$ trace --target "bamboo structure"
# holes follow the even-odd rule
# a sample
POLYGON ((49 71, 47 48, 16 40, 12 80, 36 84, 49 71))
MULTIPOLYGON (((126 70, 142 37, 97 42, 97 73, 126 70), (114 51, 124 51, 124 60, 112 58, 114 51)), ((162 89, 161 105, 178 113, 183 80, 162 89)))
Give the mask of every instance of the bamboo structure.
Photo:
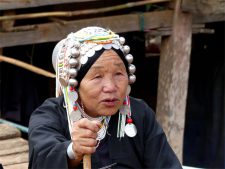
POLYGON ((97 14, 119 10, 135 7, 141 6, 154 3, 164 2, 168 2, 171 0, 145 0, 147 1, 132 2, 120 5, 95 9, 82 10, 74 11, 70 11, 64 12, 60 11, 54 12, 48 12, 36 13, 24 14, 12 15, 0 16, 0 21, 8 20, 12 20, 29 19, 39 18, 48 17, 68 17, 79 16, 84 15, 97 14))
POLYGON ((0 62, 3 61, 17 66, 28 70, 37 74, 39 74, 47 77, 54 78, 55 78, 55 74, 52 73, 37 67, 15 59, 1 55, 0 56, 0 62))

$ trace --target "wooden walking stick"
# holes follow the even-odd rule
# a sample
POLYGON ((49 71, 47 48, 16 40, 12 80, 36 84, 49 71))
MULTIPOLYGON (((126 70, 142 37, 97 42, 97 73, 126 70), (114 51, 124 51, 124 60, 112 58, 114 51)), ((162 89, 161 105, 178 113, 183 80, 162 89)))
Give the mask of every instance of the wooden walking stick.
POLYGON ((91 169, 91 155, 90 154, 86 154, 85 156, 84 154, 83 161, 83 169, 91 169))

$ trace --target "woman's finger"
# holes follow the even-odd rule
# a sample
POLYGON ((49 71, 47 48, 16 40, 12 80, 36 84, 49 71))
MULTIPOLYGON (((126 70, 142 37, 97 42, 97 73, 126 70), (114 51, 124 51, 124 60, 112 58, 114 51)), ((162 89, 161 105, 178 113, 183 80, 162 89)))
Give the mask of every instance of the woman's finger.
POLYGON ((84 118, 80 119, 80 120, 75 123, 77 123, 76 125, 80 128, 85 128, 90 130, 94 132, 98 132, 101 126, 101 122, 97 121, 92 121, 87 119, 87 118, 84 118))

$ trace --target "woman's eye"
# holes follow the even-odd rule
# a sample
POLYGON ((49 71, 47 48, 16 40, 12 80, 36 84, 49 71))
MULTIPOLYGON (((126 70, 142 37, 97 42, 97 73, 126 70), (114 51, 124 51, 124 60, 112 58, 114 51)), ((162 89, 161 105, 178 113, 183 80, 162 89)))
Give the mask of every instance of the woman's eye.
POLYGON ((101 75, 98 75, 94 76, 94 79, 98 79, 102 77, 101 75))
POLYGON ((123 75, 123 73, 121 72, 117 72, 116 75, 123 75))

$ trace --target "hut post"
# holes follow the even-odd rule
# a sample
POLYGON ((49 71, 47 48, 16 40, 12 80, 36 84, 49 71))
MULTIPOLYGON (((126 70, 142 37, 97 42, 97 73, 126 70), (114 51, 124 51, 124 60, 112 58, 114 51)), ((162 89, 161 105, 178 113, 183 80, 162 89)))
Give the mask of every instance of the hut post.
POLYGON ((183 139, 185 119, 186 100, 187 96, 188 83, 190 60, 191 47, 192 33, 192 15, 189 13, 183 13, 180 8, 180 0, 177 0, 175 4, 176 5, 174 15, 172 27, 172 34, 166 37, 162 37, 161 55, 160 57, 159 74, 157 100, 156 117, 159 122, 162 126, 167 136, 168 141, 178 157, 182 164, 183 139))
MULTIPOLYGON (((1 113, 2 109, 2 97, 1 99, 2 95, 2 69, 1 60, 0 63, 0 119, 2 116, 2 111, 1 113)), ((0 48, 0 55, 4 54, 3 53, 3 48, 0 48)))

